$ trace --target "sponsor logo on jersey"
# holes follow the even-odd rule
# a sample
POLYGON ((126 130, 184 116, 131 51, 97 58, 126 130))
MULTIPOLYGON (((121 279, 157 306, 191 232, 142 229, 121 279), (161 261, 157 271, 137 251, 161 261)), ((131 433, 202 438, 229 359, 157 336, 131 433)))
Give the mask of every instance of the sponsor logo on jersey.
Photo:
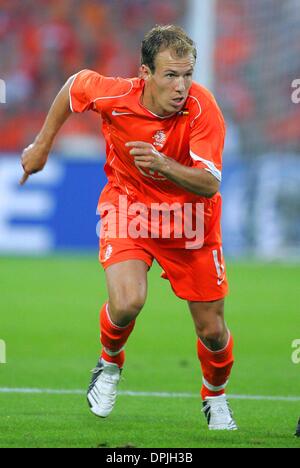
POLYGON ((133 113, 129 112, 119 112, 115 110, 112 111, 112 116, 120 116, 129 115, 133 115, 133 113))

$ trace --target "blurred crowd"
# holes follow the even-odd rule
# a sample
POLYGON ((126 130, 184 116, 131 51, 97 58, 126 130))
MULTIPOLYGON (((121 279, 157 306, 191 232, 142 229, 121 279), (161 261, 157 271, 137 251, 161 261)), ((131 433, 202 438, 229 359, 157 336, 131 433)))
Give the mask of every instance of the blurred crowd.
POLYGON ((292 103, 292 82, 296 79, 300 79, 300 7, 298 0, 217 0, 217 22, 216 31, 217 35, 215 63, 215 89, 217 97, 228 120, 238 124, 242 149, 242 154, 250 157, 264 153, 275 152, 283 153, 290 152, 300 153, 300 104, 292 103))
MULTIPOLYGON (((109 0, 64 0, 60 2, 52 0, 0 0, 0 78, 4 79, 7 85, 7 105, 0 108, 0 151, 10 151, 19 150, 30 142, 42 123, 51 102, 67 78, 82 69, 89 68, 106 75, 136 76, 138 71, 140 42, 146 30, 158 23, 177 23, 183 17, 186 5, 185 0, 109 0)), ((70 120, 63 129, 63 135, 96 135, 100 120, 90 113, 84 119, 75 117, 70 120)))
MULTIPOLYGON (((7 83, 7 104, 0 107, 0 151, 19 151, 30 142, 40 127, 51 102, 68 77, 83 68, 91 68, 105 75, 137 76, 140 43, 145 32, 157 23, 174 23, 183 25, 189 0, 64 0, 0 0, 0 77, 7 83)), ((241 154, 250 156, 276 148, 285 151, 300 151, 299 127, 300 107, 291 102, 291 82, 300 76, 300 10, 296 0, 239 0, 217 0, 217 36, 215 54, 215 91, 225 115, 238 129, 241 154)), ((60 138, 60 150, 76 151, 69 143, 74 140, 73 135, 81 135, 81 141, 88 135, 86 147, 90 153, 96 148, 91 143, 98 133, 99 119, 90 113, 84 118, 75 116, 66 123, 60 138)), ((197 45, 201 54, 201 44, 197 45)))

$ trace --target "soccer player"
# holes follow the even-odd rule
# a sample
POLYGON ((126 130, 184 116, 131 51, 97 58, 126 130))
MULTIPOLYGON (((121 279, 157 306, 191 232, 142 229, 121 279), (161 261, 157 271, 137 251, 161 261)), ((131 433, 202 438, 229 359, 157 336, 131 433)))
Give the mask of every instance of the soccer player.
MULTIPOLYGON (((223 116, 212 94, 192 79, 197 56, 195 44, 181 28, 172 25, 157 26, 147 33, 142 43, 140 77, 129 79, 107 77, 90 70, 83 70, 70 78, 55 99, 43 127, 33 143, 23 151, 22 162, 24 173, 21 184, 25 183, 29 176, 44 168, 56 134, 72 112, 82 113, 91 110, 102 116, 102 131, 106 141, 106 161, 105 170, 108 181, 99 199, 99 210, 102 216, 99 257, 106 274, 108 298, 100 313, 102 353, 93 374, 87 396, 91 411, 99 417, 107 417, 114 407, 118 385, 125 360, 125 345, 134 328, 136 319, 146 301, 147 285, 147 273, 155 258, 161 266, 164 278, 168 279, 175 294, 188 302, 197 337, 197 354, 202 367, 203 383, 201 391, 204 412, 210 430, 237 430, 236 424, 226 398, 225 391, 233 363, 233 339, 224 320, 224 301, 228 288, 223 255, 220 225, 221 207, 220 187, 225 129, 223 116), (178 227, 188 227, 181 236, 178 227), (197 238, 189 244, 191 238, 190 231, 197 238), (185 217, 180 218, 180 206, 185 217), (171 222, 166 230, 166 219, 171 222), (196 221, 197 230, 191 229, 196 221), (153 222, 149 228, 149 216, 153 222), (201 217, 203 226, 197 223, 201 217)), ((168 330, 172 334, 172 322, 168 330)))

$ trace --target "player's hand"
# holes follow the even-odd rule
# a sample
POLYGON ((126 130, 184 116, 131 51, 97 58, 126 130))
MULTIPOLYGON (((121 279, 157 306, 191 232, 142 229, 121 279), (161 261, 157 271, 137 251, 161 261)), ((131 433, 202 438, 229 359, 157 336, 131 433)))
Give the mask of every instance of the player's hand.
POLYGON ((162 172, 165 166, 167 158, 165 155, 157 151, 155 147, 152 144, 144 142, 138 141, 136 142, 130 142, 126 143, 126 147, 131 148, 130 153, 134 157, 136 166, 142 168, 147 168, 155 171, 162 172))
POLYGON ((29 177, 31 175, 43 170, 48 158, 49 151, 46 147, 41 144, 37 143, 33 143, 26 148, 24 150, 21 157, 21 162, 24 172, 24 173, 20 181, 20 185, 24 185, 29 177))

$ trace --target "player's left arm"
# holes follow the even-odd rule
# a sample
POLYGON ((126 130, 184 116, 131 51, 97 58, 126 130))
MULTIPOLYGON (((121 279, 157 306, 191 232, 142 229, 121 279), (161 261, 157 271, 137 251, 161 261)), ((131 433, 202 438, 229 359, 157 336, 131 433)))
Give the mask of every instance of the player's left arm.
POLYGON ((137 141, 139 142, 130 142, 125 145, 129 148, 132 148, 129 153, 134 157, 136 166, 140 168, 147 168, 158 172, 162 174, 170 180, 189 191, 198 195, 210 198, 214 196, 218 192, 220 184, 219 180, 213 175, 205 169, 185 166, 159 152, 149 143, 137 141))

